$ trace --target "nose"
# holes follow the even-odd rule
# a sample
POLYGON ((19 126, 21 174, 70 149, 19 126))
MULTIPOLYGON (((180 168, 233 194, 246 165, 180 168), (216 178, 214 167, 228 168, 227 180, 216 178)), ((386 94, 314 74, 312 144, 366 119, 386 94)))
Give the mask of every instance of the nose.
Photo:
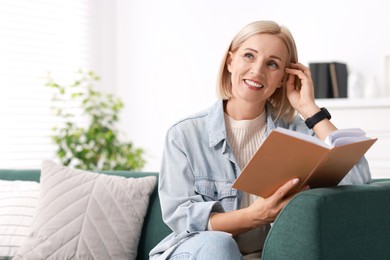
POLYGON ((256 76, 257 77, 261 77, 262 75, 263 66, 262 62, 255 62, 257 63, 253 63, 251 69, 251 74, 256 76))

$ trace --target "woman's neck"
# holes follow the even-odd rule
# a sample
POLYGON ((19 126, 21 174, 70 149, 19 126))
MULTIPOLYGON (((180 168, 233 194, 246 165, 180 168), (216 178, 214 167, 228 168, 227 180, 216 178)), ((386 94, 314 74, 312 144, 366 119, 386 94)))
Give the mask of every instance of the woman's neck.
POLYGON ((265 102, 263 103, 246 102, 241 100, 237 100, 233 98, 232 98, 224 102, 224 109, 226 114, 235 120, 248 120, 253 119, 257 117, 264 112, 265 106, 265 102))

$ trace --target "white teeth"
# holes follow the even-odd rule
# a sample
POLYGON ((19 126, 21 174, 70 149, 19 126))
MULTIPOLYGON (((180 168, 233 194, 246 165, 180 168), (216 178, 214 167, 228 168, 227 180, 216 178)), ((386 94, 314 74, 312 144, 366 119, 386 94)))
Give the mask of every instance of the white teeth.
POLYGON ((249 80, 245 80, 245 82, 249 85, 253 87, 260 88, 264 87, 263 86, 263 85, 257 83, 249 80))

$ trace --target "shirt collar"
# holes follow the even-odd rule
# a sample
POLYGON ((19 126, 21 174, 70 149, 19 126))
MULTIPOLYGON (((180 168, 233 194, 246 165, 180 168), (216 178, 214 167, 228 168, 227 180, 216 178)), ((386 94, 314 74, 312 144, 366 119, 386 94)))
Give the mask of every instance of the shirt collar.
POLYGON ((223 100, 218 100, 211 108, 208 114, 207 120, 209 140, 209 147, 216 146, 220 141, 225 140, 227 136, 226 131, 226 127, 224 117, 223 100))
MULTIPOLYGON (((224 117, 223 100, 217 100, 214 104, 210 109, 207 118, 207 122, 209 141, 209 146, 211 147, 215 146, 222 141, 227 139, 226 127, 224 117)), ((265 136, 267 136, 272 130, 276 128, 273 118, 270 112, 273 106, 268 102, 266 104, 266 119, 267 117, 265 136)))
POLYGON ((266 108, 266 114, 267 118, 266 125, 267 123, 266 130, 264 136, 264 138, 273 130, 276 128, 273 117, 272 118, 272 113, 269 111, 271 111, 273 107, 271 103, 269 102, 267 102, 266 105, 265 110, 266 108))

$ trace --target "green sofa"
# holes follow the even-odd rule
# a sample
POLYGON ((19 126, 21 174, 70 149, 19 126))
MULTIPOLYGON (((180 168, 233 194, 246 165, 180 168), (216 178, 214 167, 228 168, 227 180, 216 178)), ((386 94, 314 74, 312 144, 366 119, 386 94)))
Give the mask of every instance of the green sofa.
POLYGON ((282 260, 286 259, 315 260, 381 260, 390 259, 390 180, 376 180, 370 184, 366 185, 340 186, 329 188, 321 188, 305 191, 295 196, 278 216, 266 240, 262 260, 282 260))
MULTIPOLYGON (((378 180, 368 185, 342 186, 309 190, 296 195, 278 216, 266 240, 262 260, 276 260, 293 259, 306 260, 371 259, 375 260, 390 259, 390 180, 378 180)), ((161 220, 161 210, 156 188, 151 197, 138 248, 138 259, 148 259, 149 251, 161 240, 172 231, 161 220)), ((40 175, 40 170, 0 170, 0 179, 7 180, 22 180, 39 181, 40 175)), ((157 173, 116 171, 104 173, 109 174, 131 177, 157 176, 157 173)))

